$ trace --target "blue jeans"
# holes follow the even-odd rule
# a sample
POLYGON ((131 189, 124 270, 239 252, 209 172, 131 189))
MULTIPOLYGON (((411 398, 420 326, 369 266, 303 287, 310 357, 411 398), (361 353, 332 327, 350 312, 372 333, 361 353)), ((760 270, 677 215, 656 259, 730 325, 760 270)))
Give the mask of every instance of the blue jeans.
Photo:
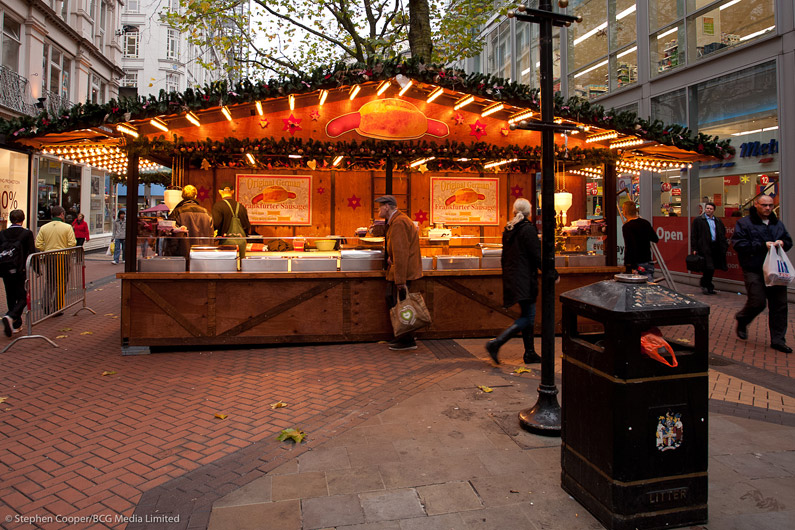
POLYGON ((531 331, 534 324, 536 311, 536 305, 535 301, 527 299, 528 300, 520 300, 519 303, 521 311, 521 315, 513 324, 523 330, 530 325, 531 331))
POLYGON ((125 239, 115 239, 113 258, 113 262, 119 262, 120 256, 124 257, 122 253, 124 248, 125 243, 125 239))

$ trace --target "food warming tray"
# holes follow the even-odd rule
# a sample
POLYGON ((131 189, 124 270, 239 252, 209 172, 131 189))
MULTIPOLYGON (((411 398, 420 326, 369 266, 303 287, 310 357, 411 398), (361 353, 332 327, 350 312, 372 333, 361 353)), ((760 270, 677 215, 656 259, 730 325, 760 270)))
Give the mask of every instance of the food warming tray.
POLYGON ((383 250, 344 250, 340 252, 340 271, 359 271, 382 270, 384 265, 383 250))
POLYGON ((154 257, 138 259, 138 272, 186 272, 186 259, 182 256, 156 256, 154 257))
POLYGON ((482 250, 481 264, 481 268, 486 269, 490 269, 494 268, 498 269, 501 268, 501 260, 502 248, 488 247, 483 247, 482 250))
POLYGON ((337 271, 337 259, 330 257, 297 257, 291 259, 291 272, 322 272, 337 271))
POLYGON ((190 272, 237 272, 237 247, 229 247, 229 249, 216 247, 205 247, 193 246, 190 251, 190 272))
POLYGON ((433 258, 434 257, 431 256, 427 257, 422 257, 422 270, 424 271, 428 271, 433 270, 433 258))
POLYGON ((476 256, 466 255, 440 255, 436 257, 436 269, 439 270, 462 269, 478 269, 480 259, 476 256))
POLYGON ((241 260, 241 272, 287 272, 289 269, 289 259, 285 258, 269 256, 252 256, 241 260))

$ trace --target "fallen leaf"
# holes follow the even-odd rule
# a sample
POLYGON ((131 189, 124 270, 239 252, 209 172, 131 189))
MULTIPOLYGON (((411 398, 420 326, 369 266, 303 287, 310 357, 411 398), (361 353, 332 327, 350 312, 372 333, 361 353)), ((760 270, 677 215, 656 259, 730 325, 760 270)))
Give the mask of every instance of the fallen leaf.
POLYGON ((120 317, 116 316, 113 316, 112 319, 117 319, 120 317))
POLYGON ((55 337, 57 338, 55 339, 59 339, 66 338, 69 336, 67 335, 59 335, 55 337))
POLYGON ((279 441, 286 441, 288 438, 293 440, 296 443, 301 443, 307 435, 302 431, 298 429, 291 428, 289 429, 282 430, 277 439, 279 441))
POLYGON ((483 385, 478 385, 477 388, 486 393, 489 393, 493 391, 493 389, 487 386, 483 385))
POLYGON ((112 316, 115 314, 111 313, 108 313, 103 316, 112 316))
POLYGON ((528 369, 524 367, 519 367, 515 369, 514 369, 513 373, 519 374, 526 373, 532 373, 532 370, 528 369))
POLYGON ((114 371, 103 371, 101 375, 104 376, 114 375, 118 372, 114 371))
POLYGON ((282 401, 278 401, 278 402, 273 403, 269 406, 273 409, 281 408, 283 407, 287 407, 287 405, 286 403, 282 401))
POLYGON ((510 493, 521 493, 517 490, 514 490, 512 489, 511 488, 510 493))
POLYGON ((94 333, 90 331, 83 331, 85 332, 81 332, 80 335, 90 335, 94 333))
POLYGON ((4 403, 8 398, 7 396, 5 397, 0 397, 0 403, 4 403))
POLYGON ((59 330, 59 331, 64 332, 70 331, 73 329, 71 328, 62 328, 60 329, 59 330))
POLYGON ((226 419, 228 416, 227 414, 219 413, 215 413, 214 417, 222 420, 226 419))

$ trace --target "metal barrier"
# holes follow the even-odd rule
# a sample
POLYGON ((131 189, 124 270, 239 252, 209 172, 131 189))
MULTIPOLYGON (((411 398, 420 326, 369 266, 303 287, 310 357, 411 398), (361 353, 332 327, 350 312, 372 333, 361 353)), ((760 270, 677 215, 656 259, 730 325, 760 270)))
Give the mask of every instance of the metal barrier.
POLYGON ((33 335, 32 330, 33 326, 51 317, 63 314, 65 310, 82 302, 82 306, 73 314, 76 315, 84 309, 96 314, 86 303, 84 248, 78 246, 65 249, 34 253, 29 256, 26 263, 26 280, 27 308, 25 315, 27 334, 13 340, 0 353, 4 353, 16 343, 24 339, 41 338, 57 348, 57 343, 42 335, 33 335))

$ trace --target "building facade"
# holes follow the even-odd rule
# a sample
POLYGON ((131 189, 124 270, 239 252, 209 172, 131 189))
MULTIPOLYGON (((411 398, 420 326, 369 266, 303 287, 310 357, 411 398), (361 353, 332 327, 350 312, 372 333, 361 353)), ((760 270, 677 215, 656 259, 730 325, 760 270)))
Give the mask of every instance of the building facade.
MULTIPOLYGON (((701 163, 689 169, 619 175, 619 179, 661 236, 660 249, 670 269, 681 272, 680 279, 686 279, 684 259, 689 251, 689 232, 692 219, 701 213, 705 202, 714 202, 729 232, 759 192, 773 196, 779 216, 795 231, 795 178, 785 170, 795 164, 795 153, 785 147, 795 138, 795 100, 790 96, 795 78, 795 8, 792 0, 570 0, 566 13, 582 16, 584 22, 555 30, 553 64, 556 89, 566 96, 581 96, 609 109, 634 111, 640 116, 686 126, 692 131, 731 139, 738 152, 732 159, 701 163)), ((486 45, 482 54, 457 64, 467 70, 489 73, 539 87, 538 26, 495 15, 482 32, 486 45)), ((736 258, 730 250, 728 272, 715 275, 734 287, 742 278, 736 258)), ((601 204, 599 195, 587 206, 590 214, 601 204)), ((600 190, 599 178, 587 183, 600 190)))
MULTIPOLYGON (((44 108, 56 115, 71 108, 75 103, 104 103, 118 96, 119 81, 122 75, 119 23, 123 3, 117 0, 2 0, 0 6, 3 30, 0 73, 0 117, 7 118, 39 114, 44 108)), ((115 201, 109 173, 88 166, 69 164, 57 158, 39 154, 31 155, 0 147, 0 167, 8 176, 0 181, 0 224, 5 224, 9 211, 16 208, 24 209, 30 226, 34 230, 51 219, 50 208, 55 204, 64 206, 70 221, 82 212, 89 223, 93 245, 101 245, 104 234, 108 239, 115 201)))

